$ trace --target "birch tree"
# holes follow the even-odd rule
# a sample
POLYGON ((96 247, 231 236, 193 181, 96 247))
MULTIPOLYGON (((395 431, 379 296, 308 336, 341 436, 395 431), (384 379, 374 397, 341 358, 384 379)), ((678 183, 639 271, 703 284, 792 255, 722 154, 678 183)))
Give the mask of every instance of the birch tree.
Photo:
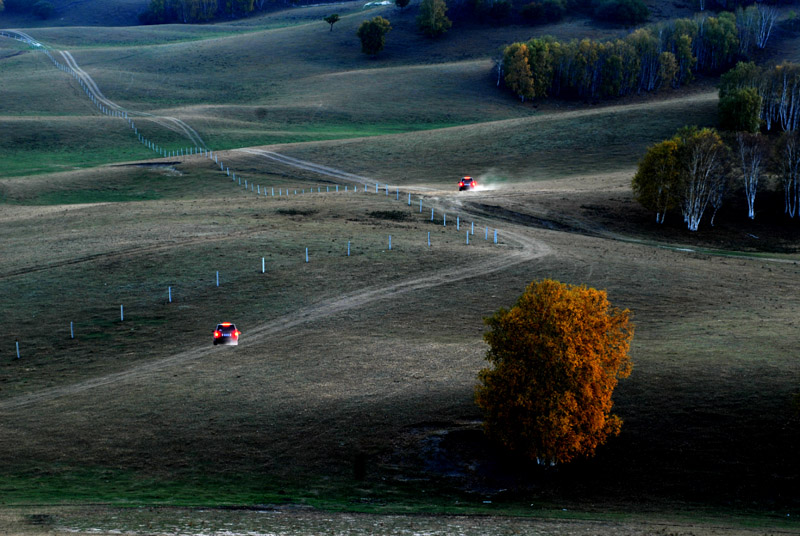
POLYGON ((680 206, 685 223, 690 231, 697 231, 704 213, 714 196, 718 195, 726 179, 725 172, 725 162, 727 149, 717 132, 712 129, 706 128, 700 130, 694 129, 685 129, 679 134, 681 138, 682 190, 680 206))
POLYGON ((736 158, 742 177, 743 185, 748 207, 748 217, 753 220, 755 216, 754 207, 755 200, 758 190, 758 186, 762 176, 768 153, 766 140, 759 134, 752 134, 744 132, 738 132, 736 138, 736 158))
POLYGON ((800 205, 800 135, 793 131, 784 134, 779 144, 779 159, 781 171, 781 179, 784 190, 785 198, 785 213, 791 218, 798 216, 798 205, 800 205))
POLYGON ((756 4, 756 9, 758 13, 756 39, 755 38, 756 46, 760 49, 764 49, 768 41, 775 23, 778 17, 778 11, 774 6, 770 6, 763 3, 756 4))

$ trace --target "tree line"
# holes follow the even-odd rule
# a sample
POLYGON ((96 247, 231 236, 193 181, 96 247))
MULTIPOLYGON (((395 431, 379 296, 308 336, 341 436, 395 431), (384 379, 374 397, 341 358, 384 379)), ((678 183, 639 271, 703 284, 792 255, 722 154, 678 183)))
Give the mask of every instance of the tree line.
POLYGON ((147 10, 139 14, 139 21, 143 24, 188 23, 206 22, 222 17, 239 17, 244 16, 254 11, 256 7, 255 0, 150 0, 147 10))
POLYGON ((559 42, 550 35, 508 45, 498 66, 498 80, 522 100, 549 97, 578 98, 591 99, 622 96, 656 90, 663 86, 676 87, 691 82, 696 73, 718 73, 730 67, 737 59, 746 58, 754 49, 765 48, 778 14, 772 6, 758 4, 735 12, 724 12, 715 17, 705 16, 692 19, 680 19, 638 29, 621 39, 602 41, 588 39, 559 42))

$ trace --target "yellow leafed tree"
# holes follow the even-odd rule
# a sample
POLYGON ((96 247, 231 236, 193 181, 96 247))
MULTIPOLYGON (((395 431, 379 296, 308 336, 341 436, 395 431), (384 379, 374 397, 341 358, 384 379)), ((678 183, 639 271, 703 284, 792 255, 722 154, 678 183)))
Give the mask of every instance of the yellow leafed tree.
POLYGON ((501 309, 485 320, 490 329, 484 337, 489 346, 486 358, 493 366, 479 371, 480 384, 476 387, 476 403, 485 411, 485 432, 509 448, 541 463, 566 463, 578 457, 590 457, 607 438, 620 432, 622 421, 610 412, 613 404, 611 397, 619 379, 629 376, 632 366, 628 353, 633 334, 630 311, 612 307, 605 292, 582 286, 567 285, 551 280, 531 283, 510 310, 501 309))

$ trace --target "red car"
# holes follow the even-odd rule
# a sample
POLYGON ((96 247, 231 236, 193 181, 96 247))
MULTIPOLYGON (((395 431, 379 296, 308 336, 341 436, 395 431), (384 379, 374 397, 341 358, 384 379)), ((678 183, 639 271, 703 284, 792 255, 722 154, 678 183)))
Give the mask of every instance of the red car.
POLYGON ((465 176, 460 179, 459 185, 459 191, 469 190, 473 189, 477 186, 477 182, 473 178, 469 176, 465 176))
POLYGON ((229 345, 238 345, 238 340, 241 333, 232 322, 224 322, 219 324, 218 324, 213 334, 213 344, 216 345, 220 344, 229 345))

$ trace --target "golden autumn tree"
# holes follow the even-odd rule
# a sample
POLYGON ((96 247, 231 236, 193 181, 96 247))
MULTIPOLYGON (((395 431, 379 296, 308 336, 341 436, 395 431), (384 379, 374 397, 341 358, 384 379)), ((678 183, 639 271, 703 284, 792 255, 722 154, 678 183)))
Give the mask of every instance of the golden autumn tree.
POLYGON ((489 346, 486 358, 493 366, 479 371, 480 384, 476 387, 476 402, 484 411, 486 433, 511 449, 541 463, 564 463, 583 456, 592 456, 599 445, 620 432, 622 420, 610 413, 613 405, 611 397, 619 379, 630 375, 632 364, 627 353, 634 334, 630 311, 612 307, 605 292, 582 286, 565 285, 552 279, 530 284, 511 309, 502 309, 484 320, 491 330, 483 336, 489 346))

